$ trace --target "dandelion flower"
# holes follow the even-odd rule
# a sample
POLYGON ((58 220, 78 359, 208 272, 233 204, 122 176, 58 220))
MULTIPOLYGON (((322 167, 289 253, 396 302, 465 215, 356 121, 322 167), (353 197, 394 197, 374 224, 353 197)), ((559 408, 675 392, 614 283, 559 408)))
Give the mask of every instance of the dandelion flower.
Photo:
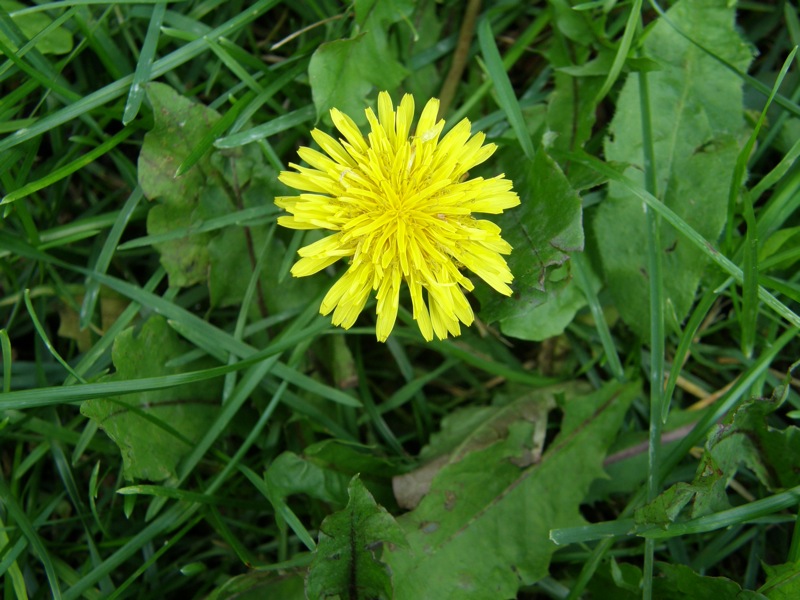
POLYGON ((366 139, 352 119, 335 108, 329 111, 334 124, 343 137, 339 141, 316 128, 310 133, 323 152, 302 146, 297 153, 310 167, 290 164, 294 171, 283 171, 278 179, 302 194, 275 198, 276 204, 291 214, 278 219, 279 224, 291 229, 328 229, 332 234, 298 250, 301 258, 290 271, 296 278, 313 274, 344 258, 350 265, 325 296, 319 310, 324 316, 333 311, 332 323, 347 329, 353 325, 373 290, 377 292, 377 340, 385 341, 395 325, 402 282, 409 287, 415 320, 425 340, 460 335, 460 323, 470 326, 475 316, 463 292, 474 287, 461 268, 468 269, 501 294, 510 295, 513 277, 503 256, 511 252, 511 246, 502 239, 500 228, 490 221, 473 218, 472 213, 499 213, 520 203, 510 181, 501 175, 488 179, 468 177, 468 171, 487 160, 497 148, 494 144, 484 144, 485 134, 470 135, 470 123, 466 118, 440 139, 445 122, 437 119, 439 101, 431 98, 424 107, 413 135, 409 135, 414 114, 414 98, 406 93, 395 112, 389 93, 379 93, 377 117, 371 107, 365 110, 371 130, 366 139))

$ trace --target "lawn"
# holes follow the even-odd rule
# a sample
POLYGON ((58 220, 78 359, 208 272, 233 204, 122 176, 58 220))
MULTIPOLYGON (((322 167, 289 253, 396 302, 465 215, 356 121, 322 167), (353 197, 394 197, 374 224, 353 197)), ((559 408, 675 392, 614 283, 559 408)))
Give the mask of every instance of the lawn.
POLYGON ((800 59, 800 18, 796 1, 675 0, 485 0, 183 0, 0 0, 0 584, 5 599, 153 598, 402 600, 800 598, 800 59))

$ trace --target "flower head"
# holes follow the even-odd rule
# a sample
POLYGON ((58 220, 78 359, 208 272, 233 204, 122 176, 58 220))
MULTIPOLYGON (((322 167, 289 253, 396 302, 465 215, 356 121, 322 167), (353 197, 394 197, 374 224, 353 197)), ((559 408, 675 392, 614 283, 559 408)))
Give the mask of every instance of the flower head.
POLYGON ((497 147, 493 144, 484 145, 485 134, 470 135, 470 123, 466 118, 440 139, 445 120, 437 120, 438 99, 427 101, 413 135, 409 135, 415 110, 413 96, 406 94, 395 111, 388 93, 379 93, 377 117, 370 107, 365 111, 371 130, 366 140, 352 119, 334 108, 330 112, 334 124, 343 137, 339 141, 317 129, 310 133, 323 152, 302 146, 297 153, 310 167, 289 164, 295 171, 283 171, 278 178, 285 184, 302 192, 299 196, 277 197, 275 203, 291 215, 279 217, 279 225, 294 229, 327 229, 333 234, 298 250, 301 258, 291 269, 295 277, 311 275, 346 257, 350 266, 323 299, 320 311, 324 316, 333 311, 332 323, 350 329, 374 289, 377 293, 377 339, 385 341, 394 327, 403 280, 410 290, 414 317, 425 340, 460 335, 460 321, 469 326, 475 317, 463 291, 475 287, 460 269, 464 266, 501 294, 510 295, 512 275, 502 255, 511 253, 511 246, 501 238, 499 226, 487 220, 476 219, 471 213, 499 213, 520 203, 510 181, 502 175, 489 179, 468 178, 468 171, 489 158, 497 147))

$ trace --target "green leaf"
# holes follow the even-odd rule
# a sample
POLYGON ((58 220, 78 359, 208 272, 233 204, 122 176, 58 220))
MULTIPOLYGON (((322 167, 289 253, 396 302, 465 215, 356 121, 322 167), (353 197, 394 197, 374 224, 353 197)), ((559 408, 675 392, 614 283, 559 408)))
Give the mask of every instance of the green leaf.
POLYGON ((743 446, 733 451, 737 463, 744 463, 765 484, 773 489, 788 488, 800 485, 800 474, 797 469, 796 457, 800 455, 800 428, 793 426, 778 429, 768 425, 767 416, 777 410, 781 400, 779 396, 783 390, 779 387, 773 397, 767 400, 761 399, 753 399, 743 403, 732 416, 722 424, 716 426, 709 435, 709 446, 715 450, 729 438, 741 438, 743 446))
POLYGON ((656 524, 665 528, 671 523, 675 521, 683 508, 694 496, 697 491, 696 488, 684 482, 679 482, 662 493, 649 503, 641 508, 636 509, 635 520, 637 525, 656 524))
POLYGON ((577 286, 566 274, 565 270, 554 270, 569 259, 570 253, 582 250, 584 241, 581 217, 581 201, 558 166, 543 149, 539 150, 532 161, 527 161, 511 149, 501 154, 499 161, 521 199, 521 206, 502 214, 497 220, 503 231, 503 236, 514 248, 507 262, 515 278, 513 285, 514 294, 510 299, 499 295, 482 286, 476 288, 476 294, 481 303, 481 317, 489 322, 499 321, 503 333, 524 339, 542 339, 550 334, 559 334, 585 301, 577 286), (532 323, 536 309, 547 302, 551 305, 541 309, 541 314, 554 320, 550 325, 543 323, 532 323))
MULTIPOLYGON (((738 139, 743 129, 742 81, 736 75, 720 67, 718 62, 690 43, 662 19, 653 26, 643 45, 647 56, 658 61, 663 68, 648 75, 651 104, 649 108, 655 149, 655 171, 658 197, 701 235, 712 242, 717 239, 725 222, 728 190, 739 149, 738 139)), ((604 271, 613 297, 623 319, 642 336, 649 336, 649 290, 646 252, 647 229, 641 201, 613 181, 609 186, 608 197, 600 206, 593 224, 604 271)), ((725 0, 708 0, 689 2, 685 0, 674 5, 668 14, 675 25, 742 70, 746 70, 752 55, 734 28, 735 7, 725 0)), ((701 252, 678 235, 672 227, 664 223, 661 234, 664 292, 668 325, 675 329, 688 312, 707 261, 701 252)), ((643 185, 644 170, 642 124, 638 75, 631 74, 622 89, 605 150, 607 159, 629 164, 625 175, 643 185)))
POLYGON ((364 1, 356 3, 356 13, 359 24, 363 21, 363 31, 348 39, 340 39, 324 43, 313 53, 309 66, 309 80, 318 118, 325 116, 331 108, 337 108, 361 124, 366 122, 364 111, 367 96, 374 86, 380 90, 393 91, 408 74, 407 69, 394 58, 387 31, 391 24, 407 17, 415 4, 406 0, 379 1, 364 1))
POLYGON ((590 395, 569 398, 563 402, 564 415, 559 434, 539 459, 535 461, 535 424, 524 419, 508 424, 504 435, 489 445, 469 452, 458 461, 447 464, 434 478, 429 491, 417 508, 399 518, 410 544, 410 550, 393 549, 386 558, 394 574, 395 596, 398 600, 448 599, 491 600, 514 597, 520 585, 530 585, 547 575, 550 559, 557 546, 548 538, 551 528, 585 523, 578 510, 592 480, 603 476, 602 463, 607 447, 614 439, 630 402, 638 393, 638 386, 613 384, 590 395), (570 485, 562 485, 568 478, 570 485))
MULTIPOLYGON (((596 118, 597 96, 613 60, 610 50, 600 49, 597 59, 587 61, 594 52, 591 48, 577 44, 570 45, 560 40, 555 40, 546 51, 547 59, 554 69, 553 79, 554 89, 548 99, 546 119, 547 132, 546 137, 548 150, 557 160, 561 153, 572 152, 582 148, 591 137, 596 118)), ((577 190, 587 187, 593 187, 602 183, 590 169, 581 164, 562 161, 561 165, 572 186, 577 190)))
POLYGON ((520 395, 502 404, 496 400, 497 405, 481 407, 473 406, 461 409, 444 417, 441 422, 441 430, 432 436, 429 444, 421 450, 419 458, 423 465, 412 472, 393 478, 394 492, 399 505, 404 508, 413 509, 430 490, 432 481, 444 467, 459 461, 468 454, 484 448, 506 437, 512 424, 520 422, 532 423, 533 429, 528 459, 533 462, 540 461, 547 429, 547 416, 556 405, 556 398, 566 395, 572 396, 582 387, 577 384, 569 383, 529 391, 526 387, 520 395))
POLYGON ((741 467, 746 467, 762 484, 771 489, 790 488, 800 485, 800 477, 797 473, 795 457, 800 456, 800 428, 789 426, 781 430, 768 426, 767 416, 775 411, 781 402, 784 388, 779 386, 771 399, 752 399, 745 402, 721 423, 714 426, 708 434, 704 453, 692 483, 680 482, 670 487, 648 504, 636 511, 635 520, 638 526, 653 524, 665 527, 677 521, 683 508, 692 502, 689 518, 693 520, 732 508, 727 496, 727 487, 741 467))
POLYGON ((371 26, 378 26, 392 24, 408 18, 414 9, 416 3, 412 0, 355 0, 354 5, 355 18, 358 25, 367 28, 371 26))
POLYGON ((562 43, 553 43, 547 51, 546 55, 554 70, 554 90, 548 100, 547 123, 548 130, 556 134, 552 146, 555 150, 566 151, 574 151, 582 147, 590 137, 596 120, 595 107, 595 98, 604 81, 600 76, 607 75, 612 59, 608 51, 602 52, 596 61, 586 62, 591 54, 590 49, 579 45, 571 49, 562 43), (593 65, 597 71, 590 70, 593 65), (600 59, 608 57, 605 61, 600 59))
POLYGON ((485 65, 486 71, 494 91, 498 104, 506 115, 509 125, 514 132, 520 147, 524 154, 529 160, 533 159, 535 151, 532 139, 528 131, 516 93, 513 88, 496 42, 489 18, 484 18, 478 23, 478 38, 485 65))
MULTIPOLYGON (((767 597, 758 592, 742 589, 740 585, 724 577, 709 577, 700 575, 687 566, 660 562, 656 564, 661 576, 655 576, 652 597, 657 600, 718 600, 722 599, 741 600, 762 600, 767 597)), ((590 585, 593 599, 602 600, 634 599, 642 597, 641 588, 642 573, 639 567, 628 563, 617 563, 611 560, 611 577, 601 570, 590 585)))
MULTIPOLYGON (((161 235, 183 229, 184 235, 153 243, 169 276, 170 286, 184 287, 199 283, 208 283, 212 306, 232 306, 240 303, 251 277, 255 258, 262 248, 267 236, 267 225, 253 223, 246 226, 235 224, 209 230, 204 225, 237 212, 271 203, 276 193, 282 190, 273 169, 264 164, 264 157, 255 145, 209 152, 182 176, 176 178, 175 171, 220 118, 217 112, 182 96, 165 84, 148 84, 147 93, 154 110, 154 128, 146 134, 139 158, 139 178, 145 197, 159 201, 148 213, 147 226, 149 235, 161 235)), ((324 278, 293 279, 282 283, 277 294, 278 267, 287 251, 278 239, 269 245, 266 263, 271 266, 261 274, 258 302, 253 303, 253 310, 277 312, 295 307, 318 295, 327 283, 324 278)))
POLYGON ((765 600, 765 596, 757 592, 742 589, 740 585, 724 577, 712 577, 702 576, 689 567, 684 565, 659 562, 657 566, 661 576, 654 578, 654 598, 666 600, 684 600, 688 598, 695 600, 718 600, 723 598, 734 600, 765 600))
MULTIPOLYGON (((45 35, 36 42, 35 47, 41 54, 65 54, 71 51, 73 47, 72 33, 64 27, 58 27, 45 35)), ((53 20, 43 12, 35 12, 10 17, 28 39, 31 39, 51 24, 53 20)), ((14 0, 0 0, 0 9, 11 13, 25 8, 26 6, 14 0)), ((14 50, 19 50, 4 33, 0 30, 0 41, 14 50)))
POLYGON ((800 562, 796 562, 773 566, 762 565, 767 575, 767 579, 764 585, 758 591, 771 600, 793 600, 800 597, 800 562))
MULTIPOLYGON (((527 340, 538 341, 561 335, 580 309, 587 305, 586 297, 572 278, 570 264, 555 268, 548 273, 547 291, 542 294, 542 303, 521 314, 515 315, 501 321, 501 328, 504 334, 527 340)), ((596 293, 601 289, 601 281, 592 269, 587 272, 590 287, 596 293)))
POLYGON ((609 569, 599 568, 588 586, 592 600, 640 600, 642 596, 641 588, 642 580, 642 572, 638 566, 624 562, 616 562, 612 556, 608 564, 609 569))
POLYGON ((346 508, 325 518, 320 527, 319 542, 306 582, 306 593, 309 598, 321 599, 338 597, 362 600, 388 599, 393 598, 390 574, 386 565, 376 558, 376 543, 389 542, 397 546, 406 546, 403 532, 391 515, 382 507, 378 505, 356 475, 348 486, 349 501, 346 508))
POLYGON ((265 478, 271 499, 283 500, 292 494, 301 494, 315 498, 338 507, 345 507, 347 500, 347 488, 352 477, 360 473, 362 478, 367 480, 373 493, 380 496, 382 503, 393 503, 389 481, 397 469, 390 462, 374 455, 366 448, 338 440, 326 440, 307 447, 300 456, 292 452, 284 452, 271 463, 265 474, 265 478))
MULTIPOLYGON (((160 203, 149 210, 147 228, 150 235, 166 233, 173 229, 195 225, 208 216, 201 201, 201 194, 206 188, 210 166, 208 157, 200 161, 196 167, 179 178, 175 177, 176 169, 202 139, 206 131, 220 118, 217 112, 189 100, 165 84, 152 83, 147 86, 147 95, 154 111, 154 127, 145 136, 138 163, 139 181, 145 195, 150 200, 159 199, 160 203)), ((183 287, 204 281, 208 274, 209 263, 208 244, 212 234, 201 233, 154 245, 161 255, 161 262, 169 275, 170 285, 183 287)))
MULTIPOLYGON (((85 401, 81 407, 82 414, 96 421, 120 448, 123 460, 123 474, 127 480, 144 479, 158 481, 176 476, 176 466, 208 429, 218 411, 221 394, 221 379, 184 385, 180 387, 85 401)), ((147 320, 138 331, 133 328, 126 329, 116 339, 111 354, 117 372, 101 380, 107 382, 174 374, 196 369, 196 364, 180 368, 164 366, 170 360, 186 353, 192 348, 180 340, 163 317, 155 316, 147 320)))
POLYGON ((575 42, 579 44, 585 44, 596 37, 592 28, 593 24, 591 18, 586 12, 574 10, 572 3, 565 0, 549 0, 554 16, 553 18, 555 27, 559 32, 575 42))

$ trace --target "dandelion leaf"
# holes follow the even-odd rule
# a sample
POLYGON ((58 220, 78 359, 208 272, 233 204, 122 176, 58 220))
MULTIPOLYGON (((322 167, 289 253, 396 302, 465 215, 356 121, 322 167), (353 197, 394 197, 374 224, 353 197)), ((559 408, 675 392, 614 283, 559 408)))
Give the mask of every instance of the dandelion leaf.
POLYGON ((406 19, 410 16, 414 9, 416 3, 412 0, 355 0, 354 5, 355 16, 357 24, 363 27, 387 25, 406 19))
MULTIPOLYGON (((722 598, 734 600, 764 600, 768 597, 758 592, 743 590, 739 584, 727 578, 702 576, 687 566, 657 562, 652 597, 656 600, 684 600, 688 598, 695 600, 717 600, 722 598)), ((629 563, 618 563, 612 559, 609 564, 610 569, 600 569, 589 585, 592 598, 598 600, 634 600, 642 597, 641 585, 642 575, 640 567, 629 563)))
MULTIPOLYGON (((402 35, 398 41, 402 44, 402 52, 412 55, 419 56, 426 51, 432 51, 442 38, 445 25, 441 18, 436 3, 418 3, 414 19, 414 27, 419 35, 403 39, 402 35)), ((447 65, 440 65, 435 61, 422 65, 414 64, 412 59, 410 72, 403 82, 403 88, 413 95, 416 99, 439 97, 444 76, 442 73, 447 65)))
POLYGON ((524 339, 539 340, 561 333, 585 302, 565 265, 571 253, 583 250, 583 234, 581 201, 558 166, 544 150, 540 150, 532 161, 521 160, 518 154, 510 151, 501 154, 499 162, 521 199, 521 205, 500 215, 496 220, 503 230, 503 236, 514 248, 507 260, 515 279, 512 285, 514 292, 511 298, 500 296, 482 286, 476 288, 476 294, 481 303, 481 317, 488 322, 498 322, 504 334, 524 339))
MULTIPOLYGON (((591 48, 578 42, 572 51, 578 55, 573 57, 564 43, 553 43, 546 51, 547 58, 554 68, 554 92, 549 96, 546 122, 548 130, 555 134, 552 144, 554 149, 564 151, 572 151, 581 147, 590 138, 596 118, 595 99, 608 69, 605 65, 598 72, 588 71, 594 76, 575 76, 570 69, 577 69, 576 64, 586 68, 590 65, 589 58, 592 54, 591 48)), ((562 1, 555 3, 558 15, 565 14, 576 16, 582 20, 582 15, 562 1)), ((582 38, 583 43, 592 38, 590 32, 585 32, 582 38)))
POLYGON ((720 449, 729 438, 740 443, 727 450, 731 466, 746 466, 765 485, 772 489, 785 489, 800 485, 800 475, 797 468, 797 458, 800 454, 800 428, 793 425, 780 429, 769 425, 767 417, 779 407, 788 382, 784 382, 769 399, 752 399, 742 404, 726 422, 716 426, 709 435, 707 450, 714 453, 720 461, 720 449))
POLYGON ((418 457, 422 466, 408 473, 393 478, 394 492, 400 506, 412 510, 430 490, 433 480, 444 467, 459 461, 469 454, 507 437, 510 425, 521 422, 529 423, 534 427, 527 453, 519 459, 530 465, 540 461, 548 426, 548 415, 556 406, 556 398, 573 396, 583 387, 575 383, 557 385, 532 391, 525 389, 511 398, 498 395, 493 406, 466 407, 447 415, 442 419, 440 431, 432 435, 429 444, 423 448, 418 457))
POLYGON ((800 560, 796 562, 773 566, 762 564, 767 576, 766 582, 758 591, 771 600, 794 600, 800 596, 800 560))
MULTIPOLYGON (((252 267, 266 240, 267 225, 255 224, 246 227, 236 224, 206 232, 194 231, 210 219, 223 217, 240 210, 269 206, 279 189, 275 171, 263 163, 263 157, 255 146, 247 146, 235 150, 209 151, 190 169, 179 177, 175 176, 177 169, 196 147, 220 118, 218 113, 179 94, 167 85, 151 82, 146 90, 154 112, 154 127, 146 134, 139 158, 139 182, 147 199, 156 201, 148 213, 147 226, 149 235, 168 234, 182 228, 189 228, 188 234, 154 244, 172 286, 185 287, 197 284, 208 284, 212 306, 228 306, 240 303, 252 275, 252 267)), ((268 248, 267 269, 262 273, 258 301, 263 311, 278 311, 297 306, 299 301, 317 294, 324 282, 289 280, 281 284, 281 293, 276 293, 277 272, 286 248, 277 240, 268 248)))
MULTIPOLYGON (((180 177, 175 177, 176 170, 200 141, 208 129, 220 118, 218 113, 181 95, 165 84, 152 83, 147 86, 147 95, 154 110, 154 127, 145 136, 138 163, 140 184, 146 197, 151 200, 159 199, 159 203, 151 208, 148 214, 147 227, 149 235, 164 234, 176 229, 198 225, 208 216, 201 201, 201 194, 206 193, 211 169, 208 156, 200 160, 195 167, 180 177)), ((209 263, 208 244, 212 236, 208 233, 196 233, 178 239, 154 244, 161 257, 161 262, 168 274, 171 286, 184 287, 205 281, 208 275, 209 263)))
POLYGON ((272 461, 265 474, 265 480, 273 501, 281 502, 290 495, 301 494, 315 498, 338 507, 345 507, 348 498, 347 489, 352 477, 357 474, 365 481, 372 492, 379 497, 382 504, 389 505, 392 501, 389 479, 396 469, 390 462, 371 453, 368 448, 338 440, 326 440, 307 447, 301 455, 291 452, 284 452, 272 461))
MULTIPOLYGON (((36 41, 35 47, 41 54, 53 54, 57 55, 69 53, 73 47, 72 33, 65 27, 58 27, 36 41)), ((34 12, 25 14, 12 16, 10 20, 17 26, 25 38, 32 39, 52 23, 52 19, 44 12, 34 12)), ((11 14, 27 7, 23 4, 12 0, 0 0, 0 10, 11 14)), ((20 48, 0 29, 0 41, 14 51, 20 48)), ((26 40, 21 40, 21 47, 26 40)))
POLYGON ((341 39, 323 43, 312 55, 309 66, 309 80, 318 118, 325 117, 331 108, 337 108, 361 124, 366 122, 364 111, 367 96, 374 87, 380 90, 394 90, 408 74, 408 70, 395 58, 389 39, 389 25, 408 17, 415 3, 404 0, 393 0, 387 1, 361 0, 355 6, 356 18, 362 30, 349 39, 341 39))
POLYGON ((692 483, 679 482, 670 487, 648 504, 636 511, 635 520, 639 526, 651 524, 666 526, 681 519, 683 507, 691 507, 686 517, 694 519, 731 508, 726 489, 739 470, 745 468, 769 489, 785 489, 800 485, 800 476, 797 472, 796 457, 800 455, 800 429, 792 425, 779 430, 768 424, 767 417, 776 410, 783 400, 789 380, 777 387, 771 399, 749 399, 721 423, 714 426, 708 434, 703 456, 692 483))
POLYGON ((624 562, 618 562, 612 557, 607 564, 607 568, 599 568, 587 586, 592 600, 640 600, 642 596, 641 586, 642 578, 642 572, 638 566, 624 562))
MULTIPOLYGON (((660 18, 646 37, 644 46, 647 56, 657 61, 661 69, 648 74, 648 78, 657 196, 693 228, 714 244, 725 222, 728 191, 740 146, 738 140, 743 130, 742 82, 739 76, 721 67, 719 62, 683 37, 675 28, 704 45, 710 51, 745 72, 751 59, 750 51, 735 29, 735 6, 726 0, 681 0, 668 11, 668 19, 660 18)), ((599 207, 593 224, 603 268, 612 295, 623 319, 642 336, 649 336, 649 283, 646 216, 641 201, 612 181, 608 188, 608 197, 599 207)), ((666 316, 669 327, 676 328, 688 312, 707 261, 701 251, 680 237, 674 228, 662 222, 661 245, 666 316)), ((607 160, 629 165, 624 174, 644 187, 644 158, 639 74, 630 74, 624 84, 605 146, 607 160)))
POLYGON ((684 600, 689 597, 695 600, 717 600, 724 598, 735 600, 765 600, 766 596, 758 592, 742 589, 740 585, 733 581, 724 577, 714 577, 702 576, 689 567, 684 565, 659 562, 657 566, 658 576, 654 578, 654 584, 653 597, 665 600, 684 600))
POLYGON ((636 385, 611 384, 592 394, 568 398, 562 402, 564 412, 560 433, 544 451, 539 460, 533 460, 536 424, 523 419, 509 423, 503 435, 485 447, 478 447, 443 467, 431 482, 430 490, 414 510, 400 517, 399 522, 406 532, 409 548, 393 548, 384 558, 393 571, 395 598, 399 600, 450 599, 468 600, 516 598, 518 587, 531 584, 547 575, 550 559, 556 547, 549 539, 550 529, 585 524, 578 509, 592 481, 603 476, 602 462, 607 448, 616 436, 627 407, 639 391, 636 385))
MULTIPOLYGON (((221 394, 221 380, 185 384, 174 388, 144 391, 113 397, 85 401, 81 407, 82 414, 96 421, 119 447, 123 457, 123 474, 127 480, 140 479, 159 481, 176 476, 176 466, 207 430, 217 413, 221 394)), ((107 382, 121 382, 143 378, 175 374, 200 368, 197 363, 184 367, 169 367, 167 363, 191 350, 191 346, 181 341, 163 317, 155 316, 146 320, 139 330, 128 328, 116 338, 111 355, 117 372, 103 378, 107 382)))
POLYGON ((308 598, 347 598, 362 600, 393 599, 390 572, 377 556, 381 543, 388 542, 396 546, 406 545, 403 532, 394 519, 384 508, 377 504, 356 475, 351 481, 348 487, 349 500, 346 508, 325 518, 320 526, 319 541, 306 581, 306 593, 308 598))
MULTIPOLYGON (((596 97, 602 86, 613 59, 610 50, 600 50, 597 59, 589 59, 598 50, 584 45, 594 37, 590 34, 571 46, 558 42, 553 42, 546 51, 547 60, 553 67, 553 90, 548 99, 546 118, 547 151, 560 162, 572 186, 577 190, 599 185, 597 174, 582 165, 559 158, 560 154, 580 150, 590 138, 596 121, 596 97)), ((553 5, 559 13, 570 13, 582 20, 582 15, 562 1, 553 5)))

